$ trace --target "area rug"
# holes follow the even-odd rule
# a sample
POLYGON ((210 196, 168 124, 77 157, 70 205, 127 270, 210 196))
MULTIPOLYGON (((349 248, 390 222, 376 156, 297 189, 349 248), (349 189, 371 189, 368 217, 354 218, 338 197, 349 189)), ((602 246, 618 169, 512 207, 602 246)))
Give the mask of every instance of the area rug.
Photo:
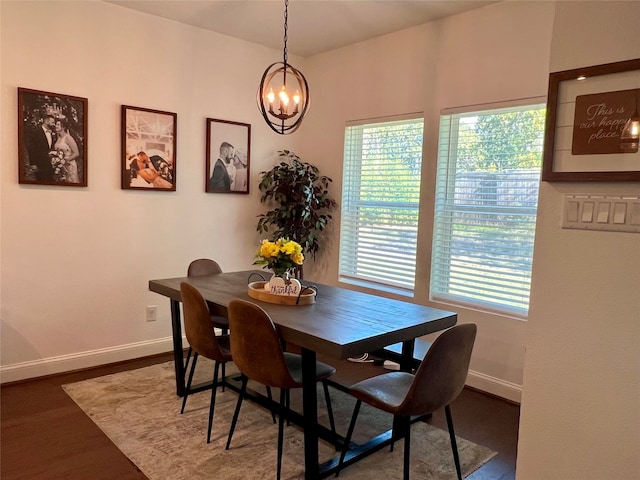
MULTIPOLYGON (((198 480, 202 479, 257 480, 276 478, 277 424, 273 424, 270 412, 250 401, 244 401, 230 450, 224 450, 237 395, 232 389, 218 390, 211 443, 206 444, 206 436, 210 390, 189 396, 184 414, 180 414, 181 399, 176 396, 173 362, 105 376, 63 386, 64 390, 129 459, 151 480, 198 480)), ((417 422, 412 425, 411 478, 441 480, 456 478, 448 433, 423 422, 417 422)), ((387 447, 342 470, 340 478, 355 480, 369 480, 373 478, 402 479, 403 444, 400 440, 391 453, 387 447)), ((282 479, 304 479, 303 433, 293 424, 285 428, 282 479)), ((391 428, 392 416, 363 405, 353 437, 354 441, 361 441, 391 428)), ((497 453, 458 437, 458 445, 463 472, 466 477, 493 457, 497 453)), ((343 392, 330 388, 338 434, 345 435, 355 401, 343 392)), ((195 382, 211 379, 212 364, 200 359, 195 382)), ((320 440, 319 445, 320 462, 328 460, 336 455, 334 447, 320 440)), ((319 422, 328 426, 324 400, 319 388, 319 422)), ((292 408, 299 409, 299 398, 292 394, 292 408)), ((228 363, 227 374, 232 373, 236 367, 228 363)), ((264 391, 264 387, 249 384, 250 388, 264 391)))

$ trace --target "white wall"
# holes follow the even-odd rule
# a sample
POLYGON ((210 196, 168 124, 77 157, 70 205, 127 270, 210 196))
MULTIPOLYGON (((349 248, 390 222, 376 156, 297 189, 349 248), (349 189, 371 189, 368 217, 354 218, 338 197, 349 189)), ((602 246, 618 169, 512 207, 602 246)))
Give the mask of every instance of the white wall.
POLYGON ((293 146, 298 133, 284 138, 268 130, 255 106, 255 93, 263 70, 282 53, 99 1, 67 2, 1 2, 1 158, 1 350, 2 382, 151 353, 170 350, 170 313, 167 299, 147 290, 148 279, 185 275, 189 260, 200 257, 216 258, 225 270, 250 269, 259 237, 255 229, 257 213, 262 212, 257 187, 259 172, 271 168, 276 150, 293 146), (88 98, 88 188, 18 185, 17 86, 88 98), (177 112, 177 192, 149 192, 120 189, 120 109, 121 104, 177 112), (251 195, 205 194, 205 117, 252 123, 251 195), (158 305, 158 321, 145 323, 145 306, 158 305))
MULTIPOLYGON (((543 183, 540 198, 534 261, 532 296, 528 332, 518 450, 517 479, 530 480, 639 479, 640 472, 640 235, 629 233, 570 231, 560 229, 563 198, 565 193, 639 194, 639 183, 603 184, 573 183, 543 183)), ((550 71, 559 71, 640 57, 640 4, 636 2, 558 2, 550 58, 550 71)))
MULTIPOLYGON (((313 90, 322 101, 314 103, 314 116, 306 122, 300 154, 322 166, 323 172, 335 179, 337 190, 341 190, 343 144, 345 123, 350 120, 425 111, 425 143, 422 178, 422 192, 415 302, 458 312, 460 322, 476 322, 479 330, 471 365, 470 384, 519 402, 522 379, 526 322, 449 305, 428 301, 433 211, 433 188, 436 170, 439 113, 442 108, 472 105, 540 96, 546 102, 549 56, 554 9, 553 2, 510 2, 497 4, 313 57, 308 62, 308 70, 314 78, 313 90)), ((321 282, 335 284, 337 280, 338 228, 334 228, 329 258, 335 259, 312 272, 321 282)))

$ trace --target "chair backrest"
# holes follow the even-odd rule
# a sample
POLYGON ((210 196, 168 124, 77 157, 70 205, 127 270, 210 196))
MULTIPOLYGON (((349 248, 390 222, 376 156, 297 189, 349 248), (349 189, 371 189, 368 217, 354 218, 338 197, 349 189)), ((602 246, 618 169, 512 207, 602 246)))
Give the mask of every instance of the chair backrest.
POLYGON ((202 259, 198 259, 191 262, 188 267, 187 275, 188 277, 208 275, 218 273, 222 273, 221 267, 213 260, 204 258, 202 259))
POLYGON ((293 379, 286 364, 282 347, 276 328, 268 314, 260 307, 252 303, 241 300, 232 300, 228 306, 231 351, 235 364, 244 375, 264 385, 288 389, 298 387, 301 385, 293 379))
POLYGON ((184 326, 187 339, 192 349, 200 355, 204 356, 213 360, 224 361, 225 359, 216 339, 211 321, 207 304, 200 292, 193 286, 185 282, 181 282, 181 294, 184 311, 184 326))
POLYGON ((404 415, 424 415, 449 405, 460 393, 464 386, 468 372, 472 350, 475 340, 477 329, 476 324, 461 324, 448 329, 436 338, 417 370, 413 383, 398 413, 404 415))

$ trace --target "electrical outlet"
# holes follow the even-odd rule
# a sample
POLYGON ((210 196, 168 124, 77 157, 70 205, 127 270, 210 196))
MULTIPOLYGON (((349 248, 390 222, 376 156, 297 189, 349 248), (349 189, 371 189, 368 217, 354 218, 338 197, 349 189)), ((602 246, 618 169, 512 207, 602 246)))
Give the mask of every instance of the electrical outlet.
POLYGON ((157 306, 147 306, 146 311, 146 321, 149 322, 156 321, 157 317, 157 306))

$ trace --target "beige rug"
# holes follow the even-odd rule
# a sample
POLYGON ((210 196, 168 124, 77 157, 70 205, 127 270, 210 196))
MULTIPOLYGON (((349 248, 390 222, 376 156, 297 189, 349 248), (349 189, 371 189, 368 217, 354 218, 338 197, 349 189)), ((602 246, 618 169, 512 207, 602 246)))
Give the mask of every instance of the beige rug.
MULTIPOLYGON (((230 450, 224 449, 237 395, 233 390, 218 391, 211 444, 206 444, 206 435, 210 390, 189 396, 184 415, 179 414, 181 399, 176 396, 173 363, 161 364, 65 385, 65 391, 132 462, 151 480, 195 480, 206 479, 243 480, 274 479, 276 468, 277 424, 272 424, 271 413, 249 401, 244 401, 230 450)), ((452 479, 456 477, 448 433, 421 422, 412 425, 411 474, 413 479, 452 479)), ((392 453, 386 448, 343 470, 339 478, 358 480, 384 479, 389 480, 402 478, 403 442, 398 442, 392 453)), ((303 435, 300 429, 292 425, 285 429, 282 479, 302 479, 304 475, 303 435)), ((354 434, 354 442, 391 428, 392 417, 363 405, 354 434)), ((497 453, 458 437, 458 445, 463 472, 467 476, 493 457, 497 453)), ((345 394, 330 387, 338 433, 345 435, 355 401, 345 394)), ((197 371, 201 382, 211 378, 212 367, 206 360, 199 360, 197 371)), ((336 453, 332 446, 319 441, 320 462, 331 459, 336 453)), ((328 426, 323 398, 319 395, 319 421, 328 426)), ((264 387, 249 384, 258 391, 264 392, 264 387)), ((292 394, 292 408, 299 402, 292 394)), ((235 371, 233 365, 227 366, 227 373, 235 371)))

